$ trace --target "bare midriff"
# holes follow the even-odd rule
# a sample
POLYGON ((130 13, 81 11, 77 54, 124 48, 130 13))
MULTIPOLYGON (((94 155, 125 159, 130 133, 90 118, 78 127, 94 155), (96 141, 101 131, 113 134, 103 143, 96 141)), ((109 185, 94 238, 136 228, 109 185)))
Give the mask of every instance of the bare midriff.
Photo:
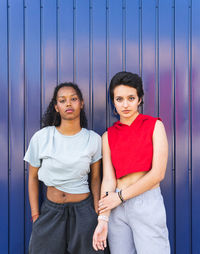
MULTIPOLYGON (((123 189, 121 190, 125 189, 131 185, 135 183, 142 177, 149 172, 147 171, 144 171, 140 172, 135 172, 122 177, 118 179, 117 180, 117 188, 119 189, 123 189)), ((157 184, 151 189, 153 189, 159 186, 159 184, 157 184)))
POLYGON ((79 202, 87 198, 90 194, 91 193, 74 194, 64 192, 59 190, 54 187, 48 187, 47 190, 47 199, 53 202, 58 203, 78 202, 79 202))

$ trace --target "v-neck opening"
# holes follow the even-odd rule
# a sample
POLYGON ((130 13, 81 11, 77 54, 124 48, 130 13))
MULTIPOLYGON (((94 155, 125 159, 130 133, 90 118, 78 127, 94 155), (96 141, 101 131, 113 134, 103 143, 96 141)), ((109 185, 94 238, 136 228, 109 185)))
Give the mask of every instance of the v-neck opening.
POLYGON ((120 119, 117 123, 118 125, 125 126, 129 128, 134 126, 135 123, 138 119, 138 117, 139 119, 142 114, 140 112, 130 125, 126 124, 120 122, 120 119))

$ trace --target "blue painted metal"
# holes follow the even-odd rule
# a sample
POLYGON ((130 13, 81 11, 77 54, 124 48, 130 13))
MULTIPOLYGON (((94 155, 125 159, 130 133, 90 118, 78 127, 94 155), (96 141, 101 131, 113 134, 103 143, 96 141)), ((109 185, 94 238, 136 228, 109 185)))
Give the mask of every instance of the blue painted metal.
MULTIPOLYGON (((32 136, 36 131, 40 129, 41 101, 40 72, 41 69, 40 54, 40 1, 35 1, 27 0, 25 4, 25 130, 25 151, 27 150, 28 144, 32 136), (34 19, 31 17, 34 13, 34 19)), ((25 163, 25 224, 25 250, 27 250, 32 227, 30 208, 28 197, 28 165, 29 164, 25 163)))
POLYGON ((85 102, 85 109, 87 113, 86 114, 88 118, 88 127, 91 128, 92 122, 90 118, 89 120, 90 113, 92 109, 91 107, 89 95, 90 93, 90 64, 91 66, 90 57, 90 42, 89 38, 90 34, 90 22, 89 24, 90 18, 90 14, 89 10, 90 2, 76 1, 75 10, 76 8, 76 31, 75 29, 76 35, 75 34, 76 42, 76 81, 79 85, 83 93, 85 102), (84 15, 81 14, 84 13, 84 15))
POLYGON ((41 0, 41 38, 41 60, 42 66, 41 70, 42 80, 42 112, 44 112, 50 101, 51 96, 52 98, 54 88, 57 85, 58 77, 57 69, 58 65, 58 58, 57 37, 56 39, 57 33, 57 26, 56 28, 57 20, 57 2, 55 1, 41 0))
POLYGON ((160 11, 159 20, 160 18, 160 23, 159 38, 160 36, 159 45, 159 79, 160 95, 159 99, 160 109, 160 115, 162 118, 168 135, 169 149, 169 156, 168 163, 165 180, 162 184, 162 188, 167 211, 167 220, 169 229, 171 246, 172 246, 172 253, 174 253, 174 232, 175 228, 174 205, 174 196, 175 192, 174 187, 174 133, 174 96, 173 92, 174 88, 173 75, 173 61, 172 63, 173 55, 173 46, 171 42, 172 30, 172 19, 171 4, 169 0, 168 2, 164 2, 159 6, 160 11), (166 24, 166 17, 168 17, 170 22, 166 24))
POLYGON ((126 5, 126 71, 129 71, 140 74, 140 23, 140 6, 139 1, 126 0, 126 5))
POLYGON ((24 252, 24 245, 22 244, 24 241, 24 163, 22 159, 24 152, 24 24, 23 20, 24 10, 23 2, 20 0, 10 0, 9 3, 10 6, 9 11, 9 25, 8 29, 9 35, 9 40, 8 44, 9 50, 9 85, 10 89, 9 94, 9 131, 10 141, 9 148, 10 152, 9 157, 10 172, 9 177, 9 244, 10 253, 20 254, 24 252))
POLYGON ((159 86, 159 114, 163 121, 168 136, 169 150, 169 155, 167 169, 165 179, 162 183, 162 190, 166 207, 167 215, 167 222, 170 234, 171 252, 174 253, 174 235, 175 227, 174 204, 174 196, 175 192, 174 187, 174 130, 174 96, 173 92, 174 88, 173 77, 173 46, 172 42, 173 30, 173 19, 172 4, 171 0, 159 2, 159 64, 159 78, 158 82, 159 86), (168 20, 168 22, 165 21, 168 20))
POLYGON ((9 150, 8 143, 9 139, 8 138, 9 127, 8 120, 9 109, 8 96, 9 91, 8 88, 8 61, 7 54, 8 48, 7 43, 8 45, 7 34, 8 31, 7 26, 7 1, 0 1, 0 50, 0 92, 0 136, 0 190, 1 196, 0 229, 0 253, 5 253, 8 251, 9 241, 8 234, 9 236, 9 189, 8 178, 9 180, 8 170, 9 150))
POLYGON ((200 234, 200 208, 199 201, 200 183, 199 163, 200 123, 199 110, 200 106, 199 73, 200 64, 199 60, 200 28, 199 14, 200 10, 200 4, 198 0, 168 0, 162 1, 154 0, 150 1, 140 0, 135 1, 127 0, 90 0, 85 2, 77 0, 56 0, 52 1, 44 0, 1 0, 0 5, 0 84, 1 88, 0 99, 1 108, 0 117, 0 192, 2 192, 0 222, 0 253, 26 253, 31 230, 30 213, 27 191, 28 172, 27 165, 23 163, 23 154, 33 133, 40 128, 40 119, 48 104, 54 88, 57 83, 67 81, 76 81, 82 90, 85 98, 86 111, 89 121, 89 127, 101 134, 115 121, 107 94, 110 79, 117 71, 126 70, 142 74, 145 91, 145 98, 144 113, 161 116, 165 125, 169 142, 169 158, 165 180, 161 183, 165 201, 172 253, 199 254, 200 250, 199 238, 200 234))
POLYGON ((192 102, 191 115, 192 119, 191 124, 192 124, 191 128, 192 132, 192 144, 191 148, 192 154, 192 162, 191 160, 192 166, 192 253, 196 254, 200 253, 200 240, 199 242, 200 234, 200 204, 199 200, 200 186, 200 172, 199 168, 200 162, 199 152, 200 136, 200 115, 199 111, 200 107, 200 91, 199 87, 200 81, 200 53, 199 49, 200 41, 200 21, 199 17, 200 9, 200 2, 197 0, 192 0, 192 41, 191 45, 192 49, 191 83, 192 87, 191 92, 192 102))
MULTIPOLYGON (((109 67, 109 82, 113 75, 118 72, 123 70, 123 60, 125 57, 123 50, 123 25, 122 23, 123 17, 122 13, 123 1, 117 0, 110 0, 108 5, 109 9, 109 57, 108 61, 109 67)), ((112 123, 116 121, 116 117, 114 117, 112 108, 111 107, 109 114, 109 123, 108 121, 109 126, 113 124, 112 123)))
POLYGON ((175 122, 176 144, 175 150, 176 166, 175 170, 176 174, 176 222, 176 253, 190 253, 191 249, 191 243, 190 232, 191 228, 190 211, 190 187, 191 181, 189 171, 189 107, 190 103, 189 90, 189 75, 188 71, 189 67, 189 48, 188 39, 189 29, 188 1, 177 0, 175 3, 175 122), (184 249, 183 246, 183 241, 184 243, 184 249))
POLYGON ((155 1, 148 1, 142 0, 142 29, 142 60, 141 58, 142 64, 142 74, 144 89, 145 96, 144 97, 144 104, 143 109, 145 114, 147 114, 155 116, 157 115, 157 109, 158 105, 156 105, 157 100, 156 99, 156 44, 156 40, 158 39, 156 35, 156 8, 155 1))
POLYGON ((106 105, 107 101, 106 98, 107 94, 106 87, 106 3, 104 0, 103 4, 98 0, 94 0, 93 3, 93 110, 94 108, 93 115, 93 130, 98 131, 101 135, 105 132, 106 126, 106 105))
POLYGON ((73 1, 59 0, 61 1, 58 1, 59 6, 58 4, 59 9, 58 14, 58 56, 59 62, 58 60, 59 66, 58 70, 59 72, 59 77, 58 79, 59 83, 62 82, 69 81, 73 81, 73 1))

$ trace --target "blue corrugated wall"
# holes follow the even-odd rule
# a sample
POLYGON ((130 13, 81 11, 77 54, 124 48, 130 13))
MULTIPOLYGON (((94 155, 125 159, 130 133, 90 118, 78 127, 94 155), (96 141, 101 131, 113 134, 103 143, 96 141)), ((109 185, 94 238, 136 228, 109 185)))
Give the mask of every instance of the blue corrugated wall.
POLYGON ((125 70, 138 73, 143 76, 145 92, 143 112, 155 116, 160 116, 165 124, 169 142, 169 158, 166 177, 162 184, 162 189, 165 200, 172 253, 181 254, 200 254, 200 158, 199 154, 200 144, 200 0, 194 0, 16 0, 0 0, 0 198, 0 254, 26 254, 31 230, 30 213, 27 190, 27 181, 28 173, 27 166, 23 161, 24 152, 33 133, 40 128, 40 119, 51 97, 54 86, 63 81, 72 81, 77 82, 83 91, 89 123, 89 127, 102 134, 109 125, 115 120, 111 112, 107 92, 110 78, 118 71, 125 70))

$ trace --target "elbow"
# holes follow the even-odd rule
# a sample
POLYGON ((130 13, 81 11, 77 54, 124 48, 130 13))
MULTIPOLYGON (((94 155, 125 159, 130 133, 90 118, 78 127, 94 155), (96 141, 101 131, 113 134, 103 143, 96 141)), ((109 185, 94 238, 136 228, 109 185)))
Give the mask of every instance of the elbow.
POLYGON ((157 182, 159 183, 164 180, 165 176, 165 171, 163 172, 164 171, 160 172, 157 176, 157 182))
POLYGON ((159 180, 159 182, 163 181, 165 177, 165 174, 161 174, 163 175, 160 175, 159 180))
POLYGON ((38 177, 38 175, 29 175, 29 183, 32 183, 39 182, 38 177))
POLYGON ((163 171, 156 171, 151 173, 153 173, 152 176, 154 184, 157 184, 164 180, 165 176, 165 170, 161 170, 163 171))
POLYGON ((96 177, 92 177, 91 180, 91 185, 96 185, 101 184, 101 180, 100 176, 96 177))

